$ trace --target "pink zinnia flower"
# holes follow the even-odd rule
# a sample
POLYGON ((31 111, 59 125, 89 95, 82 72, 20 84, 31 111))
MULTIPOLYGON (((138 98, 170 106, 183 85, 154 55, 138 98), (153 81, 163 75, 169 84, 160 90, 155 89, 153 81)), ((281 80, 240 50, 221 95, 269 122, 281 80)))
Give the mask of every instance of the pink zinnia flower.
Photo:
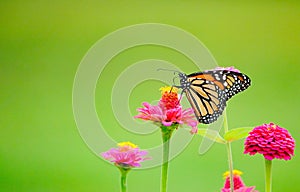
POLYGON ((172 88, 172 90, 171 91, 170 87, 164 87, 160 89, 162 94, 162 96, 160 100, 159 105, 161 105, 161 107, 167 109, 173 109, 180 106, 180 100, 179 102, 177 91, 179 90, 176 88, 172 88))
POLYGON ((249 134, 245 141, 245 147, 244 154, 248 154, 253 155, 257 153, 264 155, 264 158, 268 160, 272 160, 275 158, 279 159, 290 160, 292 155, 294 155, 295 141, 287 130, 278 126, 273 123, 265 124, 254 128, 249 134))
POLYGON ((104 158, 110 161, 111 162, 115 163, 116 166, 124 167, 129 168, 136 167, 140 167, 140 163, 144 161, 145 160, 150 159, 148 158, 142 157, 146 155, 147 155, 147 151, 140 150, 138 147, 130 142, 123 142, 118 144, 118 148, 113 148, 101 154, 103 158, 104 158))
POLYGON ((238 69, 236 69, 232 66, 230 67, 217 67, 213 70, 225 70, 235 72, 241 73, 240 72, 238 69))
MULTIPOLYGON (((234 192, 257 192, 259 191, 255 190, 255 186, 247 187, 244 183, 240 175, 242 175, 242 172, 237 170, 234 170, 233 173, 234 192)), ((225 182, 224 186, 221 190, 221 192, 230 192, 230 182, 229 173, 228 171, 224 173, 225 182)))
POLYGON ((161 88, 162 92, 162 96, 158 104, 159 105, 150 105, 149 103, 145 102, 143 104, 144 108, 140 108, 136 109, 141 113, 135 116, 135 118, 139 118, 145 120, 153 121, 153 122, 161 124, 165 126, 170 126, 174 124, 184 124, 188 125, 192 127, 192 133, 196 133, 197 131, 197 126, 198 122, 195 119, 194 112, 192 108, 190 108, 183 110, 178 98, 177 90, 178 89, 169 87, 161 88))

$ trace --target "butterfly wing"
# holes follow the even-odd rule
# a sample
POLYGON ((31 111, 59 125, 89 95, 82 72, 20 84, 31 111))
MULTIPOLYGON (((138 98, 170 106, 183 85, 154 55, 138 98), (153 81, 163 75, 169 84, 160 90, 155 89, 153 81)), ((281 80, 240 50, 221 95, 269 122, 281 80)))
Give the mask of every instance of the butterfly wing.
POLYGON ((227 99, 228 100, 229 99, 236 94, 246 89, 250 86, 251 82, 250 78, 246 75, 245 74, 232 71, 224 70, 214 70, 210 71, 203 72, 205 73, 204 74, 210 75, 214 78, 213 82, 218 82, 219 85, 223 84, 222 85, 224 86, 220 86, 221 90, 222 90, 226 93, 227 99))
POLYGON ((184 90, 189 101, 200 123, 208 124, 213 122, 217 120, 217 119, 222 113, 226 105, 226 95, 221 90, 214 82, 203 79, 191 77, 188 77, 188 81, 191 83, 189 88, 188 88, 184 90))
POLYGON ((244 74, 225 70, 212 70, 198 73, 194 73, 186 76, 186 81, 190 83, 190 86, 183 86, 188 99, 200 123, 208 124, 214 122, 221 115, 224 110, 226 106, 226 101, 234 95, 246 89, 250 86, 250 78, 244 74))

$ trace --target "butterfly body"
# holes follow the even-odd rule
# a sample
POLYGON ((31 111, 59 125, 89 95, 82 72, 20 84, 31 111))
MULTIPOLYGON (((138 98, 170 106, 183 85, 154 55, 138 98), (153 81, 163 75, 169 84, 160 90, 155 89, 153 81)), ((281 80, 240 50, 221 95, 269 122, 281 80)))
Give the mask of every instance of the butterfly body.
POLYGON ((183 73, 179 73, 180 82, 180 86, 174 86, 182 89, 191 105, 199 122, 201 123, 208 124, 214 122, 221 115, 224 110, 226 106, 226 101, 236 94, 248 88, 251 82, 250 78, 246 75, 242 73, 237 72, 228 70, 211 70, 207 71, 194 73, 187 75, 183 73))

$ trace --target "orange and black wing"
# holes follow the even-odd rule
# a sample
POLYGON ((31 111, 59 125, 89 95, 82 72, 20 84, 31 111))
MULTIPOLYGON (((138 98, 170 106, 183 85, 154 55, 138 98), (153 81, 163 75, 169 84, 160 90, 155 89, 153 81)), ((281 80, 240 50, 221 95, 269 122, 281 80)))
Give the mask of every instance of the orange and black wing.
POLYGON ((207 73, 214 77, 216 79, 213 81, 217 81, 218 83, 223 85, 222 90, 226 93, 227 99, 227 100, 238 93, 245 90, 246 89, 250 86, 251 82, 250 78, 246 75, 242 73, 225 70, 216 70, 212 71, 208 71, 203 74, 205 74, 207 73))
POLYGON ((191 105, 200 123, 208 124, 214 122, 221 115, 224 110, 226 106, 226 101, 234 95, 246 89, 250 86, 250 78, 244 74, 236 72, 224 70, 213 70, 199 73, 194 73, 186 76, 187 80, 190 84, 187 88, 186 86, 184 90, 191 105))
POLYGON ((222 113, 226 105, 226 96, 214 82, 203 79, 196 78, 192 77, 189 77, 188 80, 191 83, 189 88, 188 88, 184 90, 189 101, 200 123, 208 124, 213 122, 217 120, 217 119, 222 113))

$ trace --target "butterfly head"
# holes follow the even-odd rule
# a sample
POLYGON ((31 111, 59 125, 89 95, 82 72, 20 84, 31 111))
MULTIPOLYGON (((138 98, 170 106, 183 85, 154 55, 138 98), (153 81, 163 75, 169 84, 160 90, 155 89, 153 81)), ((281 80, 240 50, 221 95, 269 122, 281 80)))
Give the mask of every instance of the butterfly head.
POLYGON ((190 82, 189 82, 186 74, 182 73, 178 73, 179 79, 180 77, 180 82, 181 88, 185 89, 189 87, 190 86, 190 82))

